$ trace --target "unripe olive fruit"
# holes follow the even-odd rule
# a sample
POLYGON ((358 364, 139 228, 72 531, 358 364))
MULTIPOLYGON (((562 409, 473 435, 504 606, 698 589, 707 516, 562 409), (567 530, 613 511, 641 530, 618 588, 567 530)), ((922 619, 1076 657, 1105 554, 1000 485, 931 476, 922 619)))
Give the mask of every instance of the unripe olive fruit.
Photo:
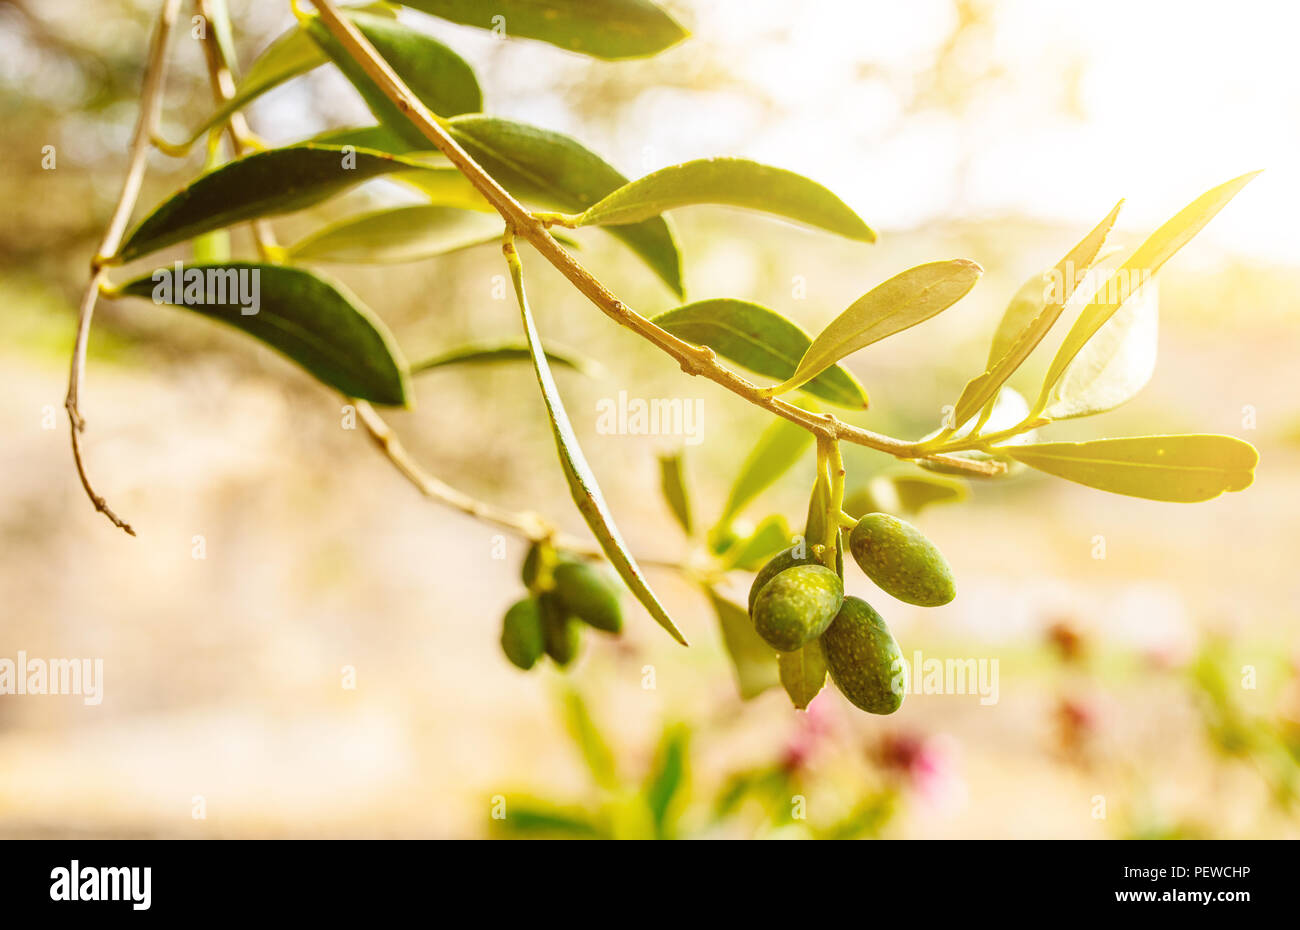
POLYGON ((613 584, 607 574, 595 566, 585 562, 565 561, 556 566, 554 570, 555 589, 554 593, 567 614, 574 616, 599 630, 614 633, 621 632, 623 620, 618 590, 613 584))
POLYGON ((567 613, 551 591, 538 597, 543 638, 545 652, 561 667, 566 666, 576 657, 580 643, 580 624, 567 613))
POLYGON ((773 648, 783 652, 792 652, 822 634, 839 610, 843 599, 843 584, 838 575, 821 564, 794 565, 779 573, 763 587, 755 601, 753 616, 756 632, 773 648))
POLYGON ((530 596, 513 604, 505 614, 501 636, 501 646, 507 658, 515 665, 524 670, 530 669, 545 651, 541 617, 538 601, 530 596))
POLYGON ((821 638, 820 642, 831 678, 848 700, 861 709, 874 714, 890 714, 901 708, 906 690, 906 670, 900 648, 880 615, 866 601, 850 596, 844 598, 840 610, 821 638))
POLYGON ((756 599, 763 587, 779 573, 795 565, 812 563, 816 560, 809 553, 806 544, 798 547, 792 547, 778 553, 759 570, 751 586, 748 599, 748 605, 749 611, 752 616, 756 599), (795 555, 796 549, 802 550, 804 554, 801 558, 795 555))
POLYGON ((951 567, 940 551, 914 526, 890 514, 872 513, 863 517, 852 531, 849 543, 853 557, 871 580, 888 594, 906 603, 928 607, 942 606, 952 601, 956 592, 951 567))

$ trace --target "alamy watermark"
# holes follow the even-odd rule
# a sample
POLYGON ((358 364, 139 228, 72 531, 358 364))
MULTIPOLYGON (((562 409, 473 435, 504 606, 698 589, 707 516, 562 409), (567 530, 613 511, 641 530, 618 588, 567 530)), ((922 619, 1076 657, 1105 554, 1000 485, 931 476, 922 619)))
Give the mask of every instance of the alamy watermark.
POLYGON ((99 705, 103 698, 103 660, 83 658, 29 658, 25 651, 19 650, 16 660, 5 657, 0 658, 0 696, 11 695, 81 695, 86 705, 99 705))
POLYGON ((600 398, 596 404, 596 430, 599 434, 614 435, 659 435, 683 437, 686 445, 698 445, 703 441, 702 430, 703 400, 698 398, 630 398, 626 391, 619 391, 617 398, 600 398))
POLYGON ((160 268, 151 275, 154 286, 152 297, 155 303, 188 306, 211 305, 237 306, 245 316, 258 314, 260 307, 260 269, 235 266, 213 267, 186 267, 182 261, 176 261, 172 269, 160 268))

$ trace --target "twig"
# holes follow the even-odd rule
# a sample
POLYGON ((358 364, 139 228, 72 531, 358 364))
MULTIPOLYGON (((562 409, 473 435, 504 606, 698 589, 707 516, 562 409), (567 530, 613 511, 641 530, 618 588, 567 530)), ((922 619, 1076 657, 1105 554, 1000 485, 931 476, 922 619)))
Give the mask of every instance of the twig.
POLYGON ((91 264, 91 278, 81 302, 65 406, 69 417, 73 458, 82 486, 98 512, 102 512, 114 524, 134 537, 135 531, 111 509, 103 498, 95 492, 88 478, 82 458, 79 437, 86 424, 79 411, 79 390, 84 374, 90 327, 94 310, 105 276, 103 265, 104 259, 117 251, 140 192, 151 140, 157 128, 161 109, 166 46, 181 0, 163 0, 144 75, 140 112, 129 149, 129 166, 116 207, 91 264))
POLYGON ((631 309, 599 281, 550 234, 546 223, 523 207, 459 145, 433 113, 416 97, 356 27, 341 15, 332 0, 311 0, 327 29, 385 95, 479 191, 517 233, 529 243, 607 316, 646 339, 675 359, 687 374, 704 376, 746 400, 827 439, 841 439, 905 459, 922 458, 973 474, 996 475, 1006 470, 1002 463, 978 461, 925 451, 919 445, 852 426, 830 415, 821 416, 777 398, 765 396, 760 388, 719 363, 713 350, 678 339, 631 309))

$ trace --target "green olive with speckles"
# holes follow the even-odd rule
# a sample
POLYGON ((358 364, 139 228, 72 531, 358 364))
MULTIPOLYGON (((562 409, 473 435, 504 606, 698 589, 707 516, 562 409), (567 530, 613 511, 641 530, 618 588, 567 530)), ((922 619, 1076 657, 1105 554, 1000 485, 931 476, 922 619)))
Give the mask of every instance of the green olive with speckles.
POLYGON ((505 614, 500 642, 504 653, 511 663, 524 670, 530 670, 544 652, 545 648, 541 616, 538 601, 530 597, 514 603, 505 614))
POLYGON ((899 646, 882 618, 867 602, 855 597, 845 597, 836 617, 821 637, 820 642, 832 680, 849 701, 862 710, 875 714, 892 714, 902 706, 906 690, 907 671, 899 646))
POLYGON ((748 609, 752 616, 755 602, 762 588, 779 573, 795 565, 812 563, 816 561, 808 552, 808 548, 805 544, 798 547, 792 547, 778 553, 759 570, 752 584, 748 599, 748 609), (795 556, 797 548, 804 552, 803 557, 795 556))
POLYGON ((843 583, 836 573, 819 564, 805 564, 786 568, 763 587, 755 601, 753 616, 756 632, 775 650, 791 653, 821 635, 835 617, 843 600, 843 583))
POLYGON ((568 615, 553 593, 548 591, 538 597, 545 653, 561 667, 568 666, 576 657, 580 644, 580 623, 568 615))
POLYGON ((952 601, 957 593, 951 567, 937 547, 912 525, 889 514, 873 513, 863 517, 851 532, 849 544, 854 559, 871 580, 888 594, 906 603, 927 607, 942 606, 952 601))
POLYGON ((605 572, 587 562, 565 561, 555 567, 553 574, 555 585, 554 593, 567 613, 602 631, 618 634, 622 628, 623 620, 618 590, 605 572))

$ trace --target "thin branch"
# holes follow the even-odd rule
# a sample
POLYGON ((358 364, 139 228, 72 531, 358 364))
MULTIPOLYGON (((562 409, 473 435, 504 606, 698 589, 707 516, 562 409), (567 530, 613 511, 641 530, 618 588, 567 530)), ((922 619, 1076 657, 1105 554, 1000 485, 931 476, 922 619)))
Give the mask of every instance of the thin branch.
POLYGON ((416 97, 356 27, 341 15, 332 0, 311 0, 325 26, 382 92, 474 186, 516 231, 607 316, 646 339, 676 360, 685 373, 704 376, 746 400, 827 439, 840 439, 905 459, 925 458, 961 471, 988 476, 1004 472, 1002 463, 977 461, 930 452, 915 444, 852 426, 830 415, 817 415, 778 398, 765 396, 760 388, 719 363, 713 350, 678 339, 631 309, 599 281, 551 235, 545 222, 527 210, 476 162, 445 129, 443 123, 416 97))
POLYGON ((134 537, 135 531, 109 507, 104 499, 93 490, 84 466, 80 444, 80 434, 86 424, 79 411, 79 391, 84 375, 89 335, 94 310, 104 278, 103 260, 117 251, 141 189, 151 138, 157 130, 161 108, 167 42, 178 12, 180 0, 164 0, 154 32, 144 76, 140 112, 129 149, 129 166, 116 207, 91 264, 91 278, 81 301, 65 406, 68 413, 74 463, 82 485, 97 511, 104 513, 112 523, 134 537))

